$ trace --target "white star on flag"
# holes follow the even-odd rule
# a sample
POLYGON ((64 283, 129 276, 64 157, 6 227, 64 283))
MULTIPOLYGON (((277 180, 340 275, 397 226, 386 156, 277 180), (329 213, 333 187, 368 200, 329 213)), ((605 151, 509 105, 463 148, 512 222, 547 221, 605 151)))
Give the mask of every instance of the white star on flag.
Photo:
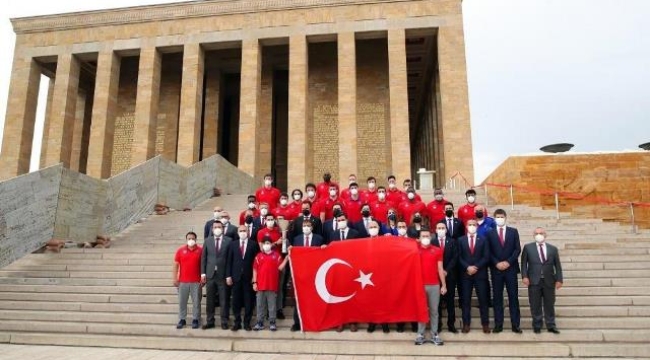
POLYGON ((367 274, 363 273, 360 269, 359 274, 360 274, 359 278, 358 278, 353 281, 356 281, 360 283, 363 291, 367 285, 371 285, 374 286, 374 284, 371 280, 371 276, 374 274, 372 273, 367 274))

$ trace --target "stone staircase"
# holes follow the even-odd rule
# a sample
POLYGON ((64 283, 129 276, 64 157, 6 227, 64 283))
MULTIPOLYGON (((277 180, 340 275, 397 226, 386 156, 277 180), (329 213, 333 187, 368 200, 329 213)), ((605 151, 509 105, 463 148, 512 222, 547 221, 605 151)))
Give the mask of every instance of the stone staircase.
MULTIPOLYGON (((531 241, 535 226, 544 226, 549 232, 548 241, 559 247, 565 273, 565 286, 557 294, 557 322, 562 334, 533 334, 525 287, 520 289, 523 334, 504 333, 487 335, 479 332, 477 320, 469 334, 440 333, 447 344, 442 347, 413 345, 414 333, 349 332, 293 333, 289 331, 292 320, 280 320, 278 332, 234 332, 217 329, 207 330, 175 329, 177 318, 177 296, 170 279, 174 250, 184 243, 184 234, 191 229, 202 235, 204 222, 211 216, 213 206, 218 203, 236 219, 245 202, 246 195, 231 195, 207 200, 190 212, 173 212, 164 216, 152 216, 118 234, 111 249, 65 249, 61 254, 31 254, 0 270, 0 342, 16 344, 34 344, 242 352, 247 353, 325 354, 386 356, 494 357, 541 358, 562 357, 650 357, 650 231, 631 235, 629 228, 595 219, 571 219, 567 213, 557 220, 554 212, 521 206, 507 207, 511 225, 518 227, 524 243, 531 241)), ((457 208, 462 202, 462 191, 447 191, 447 197, 455 200, 457 208)), ((284 314, 291 315, 292 309, 287 307, 284 314)), ((478 319, 478 308, 473 316, 478 319)), ((431 194, 422 194, 428 200, 431 194)), ((490 211, 498 208, 491 204, 490 211)))

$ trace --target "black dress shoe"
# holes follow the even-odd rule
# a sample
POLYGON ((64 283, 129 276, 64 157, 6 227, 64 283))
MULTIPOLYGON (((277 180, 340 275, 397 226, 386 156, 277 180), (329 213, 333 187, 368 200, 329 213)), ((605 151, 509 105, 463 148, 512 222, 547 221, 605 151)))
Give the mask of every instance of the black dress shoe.
POLYGON ((491 328, 490 330, 489 325, 483 325, 482 328, 483 329, 483 333, 487 334, 491 333, 491 328))
POLYGON ((374 324, 369 324, 367 330, 368 333, 373 333, 375 331, 376 327, 376 325, 374 324))
POLYGON ((382 325, 382 330, 384 333, 388 333, 390 332, 389 325, 387 324, 382 324, 381 327, 382 325))
POLYGON ((248 324, 244 326, 245 331, 252 331, 252 327, 248 324))
POLYGON ((203 331, 204 330, 215 328, 215 324, 213 323, 208 323, 202 326, 203 331))
POLYGON ((278 310, 276 314, 276 318, 279 319, 285 319, 285 314, 284 316, 283 310, 278 310))
POLYGON ((512 332, 520 334, 523 332, 519 326, 513 326, 512 328, 512 332))
POLYGON ((534 328, 533 330, 535 334, 539 334, 541 333, 541 329, 537 328, 534 328))
POLYGON ((226 330, 228 329, 228 324, 226 323, 222 323, 221 325, 221 329, 226 330))
POLYGON ((503 331, 503 326, 499 325, 498 325, 494 327, 493 332, 494 333, 499 333, 503 331))
POLYGON ((448 331, 451 333, 457 334, 459 331, 457 329, 454 325, 448 327, 448 331))
POLYGON ((300 326, 296 324, 293 324, 290 329, 291 332, 296 332, 301 330, 300 326))
POLYGON ((396 331, 399 333, 403 333, 405 328, 405 325, 403 323, 399 323, 397 326, 396 331))
POLYGON ((553 327, 554 328, 550 328, 546 331, 556 334, 560 334, 560 332, 557 328, 553 327))
POLYGON ((470 331, 470 326, 468 325, 463 325, 462 329, 462 333, 469 333, 470 331))
POLYGON ((233 331, 237 331, 241 329, 241 327, 242 329, 241 324, 234 324, 231 329, 233 331))

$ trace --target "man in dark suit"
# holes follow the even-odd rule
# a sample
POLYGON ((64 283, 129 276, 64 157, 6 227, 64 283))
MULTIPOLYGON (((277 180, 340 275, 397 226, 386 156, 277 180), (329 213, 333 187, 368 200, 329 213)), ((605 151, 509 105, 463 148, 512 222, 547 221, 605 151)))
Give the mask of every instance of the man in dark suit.
POLYGON ((228 246, 233 240, 223 234, 223 225, 220 221, 213 222, 212 233, 204 242, 201 259, 201 283, 206 287, 206 305, 207 321, 203 329, 215 328, 215 304, 217 295, 221 306, 220 310, 221 326, 222 329, 227 329, 230 309, 230 297, 231 293, 230 288, 226 284, 226 257, 228 246))
MULTIPOLYGON (((443 268, 448 291, 441 300, 445 302, 447 310, 447 326, 449 331, 453 333, 459 333, 455 326, 455 316, 454 297, 458 274, 458 247, 457 240, 448 235, 446 226, 444 222, 439 222, 436 226, 435 238, 433 239, 432 244, 438 247, 442 250, 443 260, 443 268)), ((441 322, 442 308, 439 304, 439 324, 438 329, 441 329, 441 322)))
POLYGON ((534 230, 535 242, 526 244, 523 249, 521 259, 521 268, 523 284, 528 287, 528 294, 530 307, 533 320, 533 329, 535 333, 541 333, 542 321, 544 319, 548 331, 556 334, 560 333, 555 324, 555 314, 554 310, 555 300, 555 291, 560 289, 563 284, 563 275, 558 248, 545 242, 546 237, 546 233, 543 228, 539 227, 534 230))
POLYGON ((227 250, 226 273, 226 281, 227 285, 232 287, 232 306, 235 319, 231 330, 236 331, 242 328, 241 308, 244 307, 244 329, 248 331, 252 330, 250 323, 252 316, 254 292, 252 286, 253 266, 253 262, 259 250, 259 246, 256 240, 248 238, 248 231, 246 225, 241 225, 238 231, 239 239, 235 241, 231 242, 227 250))
POLYGON ((371 215, 371 206, 366 203, 362 206, 361 211, 362 215, 362 219, 353 225, 353 227, 359 234, 359 238, 364 238, 371 237, 368 230, 369 226, 373 221, 377 223, 379 227, 380 231, 379 235, 384 235, 381 231, 382 223, 373 217, 371 215))
POLYGON ((337 223, 338 230, 332 233, 330 238, 327 242, 328 244, 335 241, 340 241, 348 239, 355 239, 360 237, 360 234, 353 228, 350 225, 346 214, 341 212, 335 219, 337 223))
POLYGON ((215 206, 213 209, 213 218, 210 219, 205 223, 204 228, 204 240, 212 234, 212 224, 216 221, 220 221, 222 214, 223 209, 219 206, 215 206))
POLYGON ((308 220, 310 222, 313 229, 313 233, 317 234, 322 235, 322 223, 317 216, 313 216, 311 212, 312 204, 308 201, 303 201, 301 208, 301 214, 295 218, 292 224, 292 229, 290 233, 290 239, 293 239, 297 236, 302 234, 302 228, 303 222, 308 220))
POLYGON ((479 306, 482 327, 484 333, 490 333, 489 322, 489 297, 488 268, 490 261, 489 247, 488 240, 477 235, 478 224, 475 218, 467 221, 467 234, 458 239, 459 251, 459 262, 461 270, 464 271, 461 276, 462 300, 462 313, 463 325, 462 332, 467 334, 470 330, 471 318, 471 301, 473 288, 476 290, 479 306))
POLYGON ((226 211, 222 211, 221 214, 221 218, 220 220, 224 227, 223 230, 223 234, 228 237, 232 239, 237 239, 238 237, 238 226, 235 225, 231 223, 231 219, 229 213, 226 211))
MULTIPOLYGON (((441 223, 445 223, 447 231, 447 235, 455 239, 459 238, 465 234, 465 226, 461 220, 454 216, 454 204, 448 201, 445 205, 445 218, 439 221, 441 223)), ((447 287, 449 290, 449 285, 447 287)))
MULTIPOLYGON (((321 235, 313 233, 313 227, 311 221, 305 220, 302 224, 303 234, 298 235, 292 240, 291 244, 291 248, 296 247, 300 247, 304 246, 309 247, 321 247, 326 245, 324 238, 321 235)), ((294 312, 293 316, 294 324, 292 325, 290 330, 293 332, 301 330, 300 324, 300 320, 297 308, 294 308, 294 312)))
POLYGON ((506 219, 507 215, 504 209, 497 209, 494 213, 494 218, 497 225, 496 231, 491 231, 488 235, 491 259, 491 267, 490 271, 492 278, 493 302, 495 325, 493 332, 498 333, 503 331, 504 313, 503 296, 504 284, 508 295, 509 309, 512 331, 516 333, 521 333, 520 324, 520 312, 518 298, 518 286, 517 275, 520 271, 519 266, 519 256, 521 252, 520 240, 517 228, 506 226, 506 219))
POLYGON ((341 205, 337 203, 333 207, 332 211, 334 216, 332 219, 327 220, 323 222, 322 231, 322 235, 326 242, 330 241, 333 235, 338 229, 338 223, 336 218, 339 214, 343 212, 341 205))

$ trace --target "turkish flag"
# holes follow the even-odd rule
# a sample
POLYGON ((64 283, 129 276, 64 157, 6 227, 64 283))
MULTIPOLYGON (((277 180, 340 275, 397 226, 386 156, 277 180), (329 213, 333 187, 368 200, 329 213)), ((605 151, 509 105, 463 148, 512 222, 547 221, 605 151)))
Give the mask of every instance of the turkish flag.
POLYGON ((301 320, 302 329, 306 331, 317 331, 329 329, 343 324, 355 322, 389 323, 402 322, 428 322, 428 311, 422 276, 419 252, 417 242, 391 236, 385 237, 339 241, 334 242, 324 249, 313 247, 292 247, 290 258, 297 305, 301 320))

